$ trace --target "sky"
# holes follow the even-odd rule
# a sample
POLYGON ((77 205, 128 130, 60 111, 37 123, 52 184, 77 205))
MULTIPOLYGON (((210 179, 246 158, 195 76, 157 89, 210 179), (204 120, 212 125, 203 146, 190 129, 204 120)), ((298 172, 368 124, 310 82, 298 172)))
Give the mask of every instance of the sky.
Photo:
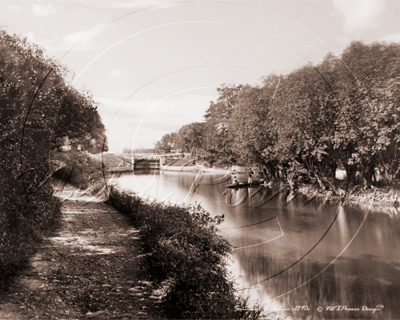
POLYGON ((400 42, 400 0, 311 0, 241 1, 225 0, 221 1, 126 0, 0 0, 0 26, 9 32, 23 35, 46 50, 47 55, 59 61, 71 71, 71 80, 76 88, 90 91, 99 105, 98 110, 107 131, 110 152, 120 152, 125 148, 153 148, 155 143, 165 134, 175 131, 185 124, 204 121, 204 115, 210 104, 218 98, 217 88, 224 84, 260 84, 262 77, 272 74, 286 74, 306 64, 318 64, 329 52, 338 55, 353 41, 359 40, 365 43, 380 42, 400 42))

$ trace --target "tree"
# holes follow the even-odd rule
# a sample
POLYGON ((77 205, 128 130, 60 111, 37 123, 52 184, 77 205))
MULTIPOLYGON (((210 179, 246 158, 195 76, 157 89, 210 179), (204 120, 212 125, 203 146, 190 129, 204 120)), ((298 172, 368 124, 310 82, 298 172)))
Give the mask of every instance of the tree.
MULTIPOLYGON (((46 57, 42 48, 28 42, 26 38, 16 35, 11 35, 0 28, 0 159, 0 174, 2 181, 0 188, 0 264, 1 282, 8 278, 13 269, 22 265, 32 253, 35 241, 40 239, 42 231, 50 227, 60 213, 59 204, 53 196, 53 190, 49 179, 52 174, 50 151, 62 137, 76 134, 75 138, 81 139, 87 135, 105 140, 104 129, 93 102, 88 95, 79 94, 67 84, 68 70, 57 62, 46 57), (69 120, 65 122, 57 122, 57 118, 69 120), (75 118, 71 117, 69 112, 76 114, 75 118), (72 105, 65 102, 73 101, 72 105)), ((98 145, 93 148, 98 152, 98 145)))
POLYGON ((240 94, 238 95, 236 105, 232 112, 231 116, 228 122, 228 130, 231 134, 232 139, 231 146, 233 152, 241 163, 264 163, 263 153, 272 143, 273 139, 270 132, 269 113, 270 103, 272 95, 269 95, 267 91, 257 87, 252 87, 247 85, 242 87, 240 94))
POLYGON ((182 149, 187 152, 192 152, 190 151, 194 148, 201 148, 203 144, 204 127, 204 123, 196 122, 197 123, 192 123, 184 126, 179 129, 178 134, 179 137, 181 142, 182 149))
POLYGON ((216 141, 215 145, 218 151, 228 151, 230 147, 231 138, 230 133, 228 127, 228 122, 235 107, 237 103, 237 99, 243 87, 242 85, 237 86, 233 85, 224 85, 220 88, 217 88, 219 95, 217 102, 211 102, 210 106, 206 112, 205 117, 207 123, 213 127, 214 138, 216 141))
POLYGON ((162 139, 155 144, 155 148, 156 152, 162 154, 166 153, 170 153, 173 150, 179 148, 178 143, 179 145, 179 141, 178 134, 179 133, 173 132, 172 133, 166 134, 162 137, 162 139))
POLYGON ((71 139, 73 143, 82 145, 83 149, 96 153, 104 151, 108 151, 107 141, 105 137, 105 128, 101 120, 97 110, 98 104, 94 100, 92 96, 89 92, 80 92, 69 85, 62 100, 55 122, 53 138, 52 139, 53 147, 57 147, 57 139, 66 135, 71 139), (96 139, 93 146, 92 139, 96 139))
POLYGON ((33 245, 40 237, 40 231, 50 226, 59 213, 59 205, 53 196, 53 191, 48 179, 50 170, 49 165, 50 142, 52 131, 52 123, 64 92, 64 77, 66 72, 64 68, 44 56, 42 49, 35 45, 29 44, 26 39, 16 35, 11 35, 0 29, 0 121, 2 125, 0 131, 0 175, 2 179, 0 190, 0 272, 2 276, 0 282, 5 281, 16 268, 20 267, 33 251, 33 245))
POLYGON ((375 43, 367 45, 360 42, 353 42, 340 57, 328 54, 321 63, 315 66, 307 65, 282 76, 272 74, 264 78, 261 86, 239 85, 224 85, 217 89, 219 96, 215 102, 211 102, 205 116, 206 121, 202 133, 193 131, 193 124, 182 127, 179 132, 185 150, 201 145, 206 150, 210 151, 212 160, 227 164, 237 163, 246 164, 256 163, 267 166, 272 174, 278 169, 284 173, 297 171, 301 173, 307 172, 310 177, 334 178, 338 166, 344 166, 350 181, 358 169, 364 177, 366 187, 370 187, 375 168, 379 166, 391 180, 400 173, 399 147, 400 85, 400 44, 375 43))

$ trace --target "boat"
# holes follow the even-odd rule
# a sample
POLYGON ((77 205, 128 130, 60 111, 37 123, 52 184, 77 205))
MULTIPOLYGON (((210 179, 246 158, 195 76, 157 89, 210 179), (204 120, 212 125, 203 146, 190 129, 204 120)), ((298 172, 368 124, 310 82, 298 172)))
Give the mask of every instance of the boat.
POLYGON ((264 180, 257 180, 259 181, 254 181, 250 183, 247 183, 241 182, 237 184, 231 184, 226 186, 226 188, 232 189, 245 188, 249 188, 258 186, 264 183, 264 180))

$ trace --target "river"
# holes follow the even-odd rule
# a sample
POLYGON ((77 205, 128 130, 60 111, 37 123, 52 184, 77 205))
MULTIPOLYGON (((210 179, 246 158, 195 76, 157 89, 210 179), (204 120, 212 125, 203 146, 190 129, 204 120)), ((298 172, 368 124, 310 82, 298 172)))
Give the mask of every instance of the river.
MULTIPOLYGON (((243 204, 235 207, 229 206, 223 193, 229 181, 217 184, 211 183, 224 175, 205 174, 200 181, 210 183, 198 186, 193 194, 189 193, 194 180, 199 178, 196 173, 164 172, 160 173, 136 174, 123 174, 114 180, 121 188, 133 191, 151 199, 173 203, 198 202, 213 215, 224 215, 225 219, 221 225, 219 233, 230 241, 236 248, 230 267, 242 295, 249 298, 250 305, 257 303, 262 305, 271 318, 304 319, 400 319, 400 216, 395 209, 389 212, 385 212, 346 205, 342 206, 337 205, 329 206, 321 199, 315 199, 304 205, 305 199, 299 196, 289 203, 285 202, 281 195, 270 199, 274 191, 263 187, 253 197, 249 196, 243 204), (269 199, 264 205, 256 207, 269 199)), ((231 202, 239 201, 246 192, 256 192, 257 188, 249 190, 233 191, 231 202)), ((245 180, 245 175, 239 175, 239 180, 245 180)))

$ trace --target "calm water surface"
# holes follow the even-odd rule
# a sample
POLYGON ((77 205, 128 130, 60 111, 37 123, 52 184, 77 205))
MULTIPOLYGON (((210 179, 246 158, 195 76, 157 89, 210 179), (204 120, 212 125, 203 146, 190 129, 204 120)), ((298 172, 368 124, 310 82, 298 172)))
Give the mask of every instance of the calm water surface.
MULTIPOLYGON (((260 207, 254 208, 269 199, 274 191, 264 187, 238 207, 229 207, 223 194, 229 181, 218 184, 200 185, 192 196, 187 195, 197 175, 197 173, 187 173, 163 172, 159 174, 125 174, 115 179, 116 183, 122 188, 140 193, 145 197, 173 203, 198 202, 213 215, 225 214, 225 220, 220 227, 220 233, 237 247, 230 267, 244 296, 249 298, 251 303, 261 303, 272 318, 305 319, 400 319, 400 215, 396 211, 382 212, 346 206, 328 206, 321 200, 316 199, 304 206, 305 200, 299 196, 286 206, 279 195, 260 207), (322 307, 322 312, 318 311, 318 307, 322 307), (380 310, 374 312, 373 308, 380 310)), ((231 202, 239 201, 246 189, 233 193, 231 202)), ((202 181, 214 181, 223 175, 203 175, 202 181)), ((238 178, 245 181, 245 175, 238 178)))

